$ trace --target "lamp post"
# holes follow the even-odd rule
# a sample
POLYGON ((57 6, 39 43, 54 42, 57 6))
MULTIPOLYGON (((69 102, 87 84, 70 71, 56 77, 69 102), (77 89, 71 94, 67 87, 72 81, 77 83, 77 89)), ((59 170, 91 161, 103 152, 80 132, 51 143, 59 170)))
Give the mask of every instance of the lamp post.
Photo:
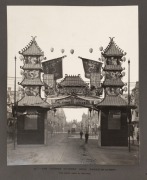
POLYGON ((16 58, 17 60, 16 56, 14 57, 15 63, 15 72, 14 85, 14 112, 15 110, 14 115, 14 151, 15 149, 15 140, 16 136, 15 138, 16 134, 16 120, 17 116, 16 107, 16 58))
POLYGON ((131 151, 130 142, 130 125, 131 121, 130 112, 130 60, 128 60, 128 113, 127 111, 128 115, 128 142, 129 140, 128 144, 129 152, 131 151))

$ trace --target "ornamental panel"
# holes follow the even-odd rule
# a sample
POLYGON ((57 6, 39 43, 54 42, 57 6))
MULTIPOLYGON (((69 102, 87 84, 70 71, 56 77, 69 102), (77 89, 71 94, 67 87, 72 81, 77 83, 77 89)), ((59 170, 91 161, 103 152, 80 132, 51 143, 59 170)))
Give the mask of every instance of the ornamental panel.
POLYGON ((24 73, 24 77, 28 79, 40 78, 38 77, 40 77, 40 73, 39 70, 25 70, 24 73))

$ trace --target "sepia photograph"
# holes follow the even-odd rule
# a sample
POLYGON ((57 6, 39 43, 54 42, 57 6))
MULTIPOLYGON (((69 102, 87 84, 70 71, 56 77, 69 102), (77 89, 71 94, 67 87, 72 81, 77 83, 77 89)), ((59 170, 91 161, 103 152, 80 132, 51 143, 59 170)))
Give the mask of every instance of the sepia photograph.
POLYGON ((139 108, 139 40, 138 9, 138 5, 130 6, 21 6, 9 5, 7 8, 7 121, 6 131, 7 137, 7 166, 26 165, 127 165, 139 165, 140 161, 140 131, 139 108))

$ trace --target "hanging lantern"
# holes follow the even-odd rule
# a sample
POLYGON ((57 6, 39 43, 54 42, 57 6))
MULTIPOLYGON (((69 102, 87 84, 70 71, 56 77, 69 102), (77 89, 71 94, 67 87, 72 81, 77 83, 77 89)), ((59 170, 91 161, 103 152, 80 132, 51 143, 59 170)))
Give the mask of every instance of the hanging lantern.
POLYGON ((104 62, 105 60, 105 59, 102 55, 101 61, 104 62))
POLYGON ((24 71, 22 69, 20 72, 20 75, 24 75, 24 71))
POLYGON ((89 109, 90 116, 91 118, 91 113, 92 109, 90 107, 89 109))
POLYGON ((22 55, 18 58, 22 61, 24 60, 24 56, 22 55))
POLYGON ((126 57, 124 57, 121 59, 125 62, 126 61, 126 57))
POLYGON ((124 87, 124 91, 126 92, 127 91, 127 87, 124 87))
POLYGON ((61 53, 64 53, 65 50, 63 49, 61 49, 61 53))
POLYGON ((54 48, 51 48, 50 51, 53 52, 54 50, 54 48))
POLYGON ((102 74, 102 76, 105 76, 105 71, 103 71, 102 74))
POLYGON ((93 51, 92 47, 91 49, 90 47, 89 52, 92 53, 93 51))
POLYGON ((73 48, 72 50, 71 48, 70 53, 73 54, 74 52, 73 48))
POLYGON ((103 51, 103 47, 102 46, 98 49, 101 51, 103 51))
POLYGON ((54 111, 54 118, 57 110, 56 109, 56 108, 52 111, 54 111))
POLYGON ((42 55, 40 58, 40 61, 44 60, 44 57, 42 55))
POLYGON ((125 56, 127 53, 125 51, 123 55, 125 56))
POLYGON ((122 76, 125 76, 125 72, 122 72, 122 76))

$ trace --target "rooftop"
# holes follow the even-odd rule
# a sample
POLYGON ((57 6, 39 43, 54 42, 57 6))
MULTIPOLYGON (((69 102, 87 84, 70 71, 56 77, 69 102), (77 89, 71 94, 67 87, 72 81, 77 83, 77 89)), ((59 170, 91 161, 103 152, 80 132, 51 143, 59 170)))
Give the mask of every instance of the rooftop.
POLYGON ((40 86, 44 85, 42 81, 38 78, 34 79, 28 79, 24 78, 26 79, 22 79, 24 80, 19 84, 23 86, 24 85, 40 85, 40 86))
POLYGON ((27 96, 23 97, 19 102, 18 100, 18 106, 33 106, 44 107, 48 108, 50 105, 46 102, 39 96, 27 96))
POLYGON ((103 86, 124 86, 124 84, 121 79, 107 79, 103 82, 103 86))
POLYGON ((32 55, 43 56, 44 54, 44 53, 40 48, 37 43, 35 39, 35 37, 33 37, 29 44, 24 48, 20 51, 19 50, 19 54, 26 55, 32 55))
POLYGON ((116 71, 114 70, 118 71, 122 71, 124 69, 120 66, 122 65, 106 65, 103 70, 107 71, 111 70, 116 71))
POLYGON ((24 69, 35 70, 42 70, 41 64, 23 64, 25 65, 20 68, 24 69))
POLYGON ((79 75, 77 76, 73 76, 75 75, 71 76, 73 75, 69 76, 71 75, 67 76, 69 75, 65 76, 65 77, 60 83, 61 86, 82 86, 86 87, 87 85, 79 75))
POLYGON ((113 39, 115 38, 110 38, 110 41, 108 45, 104 51, 103 49, 102 55, 107 56, 123 56, 124 54, 123 55, 123 50, 120 49, 116 44, 113 39))
POLYGON ((96 105, 97 106, 127 106, 128 105, 126 101, 119 96, 106 96, 101 102, 96 105))

